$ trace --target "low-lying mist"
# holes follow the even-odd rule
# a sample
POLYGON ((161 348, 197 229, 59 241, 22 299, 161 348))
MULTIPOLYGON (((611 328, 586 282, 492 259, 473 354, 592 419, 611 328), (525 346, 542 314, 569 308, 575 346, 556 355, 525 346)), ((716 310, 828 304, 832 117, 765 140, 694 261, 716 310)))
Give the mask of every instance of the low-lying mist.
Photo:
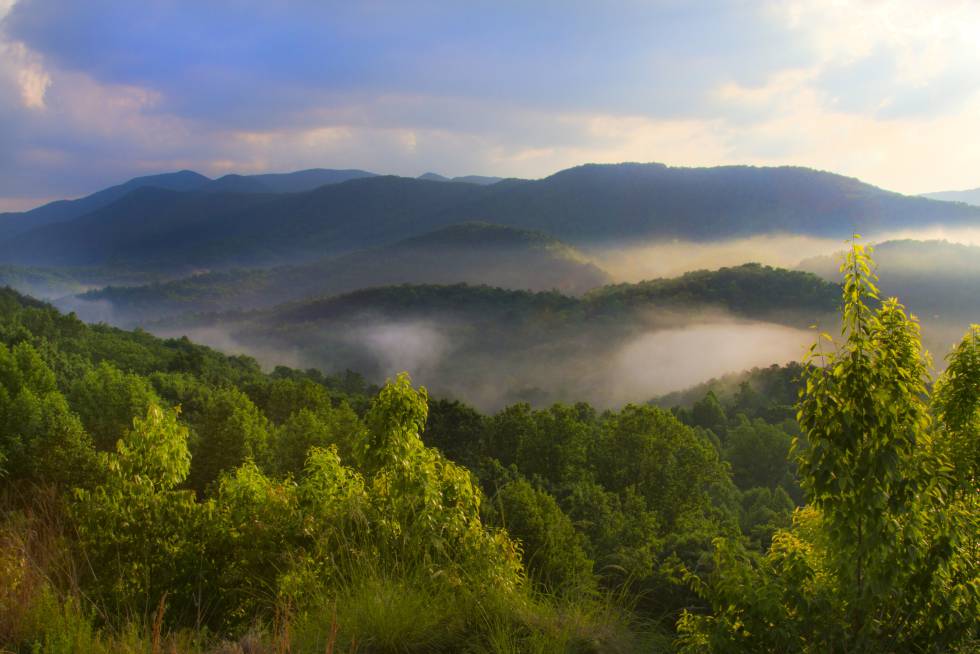
POLYGON ((561 337, 529 347, 505 348, 487 342, 481 347, 467 346, 460 337, 426 324, 396 324, 371 327, 359 336, 364 352, 387 377, 404 369, 436 395, 454 397, 485 410, 494 410, 511 403, 525 401, 537 405, 559 402, 585 401, 600 408, 614 408, 630 402, 645 402, 658 395, 683 389, 725 373, 800 359, 816 335, 811 331, 760 322, 747 322, 717 317, 710 322, 651 329, 624 338, 600 331, 561 337))
POLYGON ((631 402, 638 403, 732 372, 800 359, 815 336, 814 332, 763 322, 743 321, 713 312, 685 318, 672 314, 643 328, 626 331, 600 325, 528 339, 518 337, 488 338, 466 323, 434 320, 365 320, 338 328, 321 329, 277 346, 267 339, 255 340, 250 334, 213 326, 183 330, 157 330, 160 336, 175 337, 185 333, 192 339, 229 353, 250 354, 267 368, 282 365, 336 372, 349 368, 364 373, 371 381, 380 382, 406 370, 416 382, 425 385, 434 396, 456 398, 487 412, 521 401, 541 407, 556 402, 585 401, 599 408, 615 408, 631 402))
MULTIPOLYGON (((834 254, 845 248, 845 240, 822 238, 790 234, 770 234, 744 238, 710 242, 698 242, 682 240, 620 243, 587 250, 595 264, 610 274, 616 282, 633 282, 666 277, 674 277, 694 270, 713 269, 753 262, 790 269, 796 269, 801 261, 814 257, 834 254)), ((980 245, 980 228, 935 226, 886 232, 861 233, 862 240, 867 243, 878 243, 891 240, 907 239, 918 240, 941 240, 967 245, 980 245)))
POLYGON ((384 323, 367 326, 358 333, 353 333, 348 336, 352 343, 365 348, 375 359, 376 366, 385 378, 390 378, 402 371, 408 371, 415 377, 421 379, 438 371, 450 350, 450 337, 437 324, 423 321, 410 321, 412 322, 384 323))
MULTIPOLYGON (((343 303, 323 305, 335 311, 301 317, 285 317, 275 310, 257 314, 225 314, 153 329, 163 337, 184 335, 228 353, 253 355, 266 369, 279 365, 335 372, 352 369, 379 383, 405 369, 436 396, 455 397, 486 411, 524 400, 538 406, 556 402, 586 401, 600 408, 611 408, 684 389, 726 373, 801 359, 816 333, 763 320, 801 326, 830 317, 803 310, 799 320, 790 319, 793 304, 776 304, 775 313, 756 312, 753 321, 734 317, 711 303, 677 309, 663 303, 629 313, 594 313, 559 302, 552 305, 523 303, 528 299, 475 293, 463 304, 439 302, 407 291, 378 299, 379 310, 356 310, 343 303)), ((710 243, 670 242, 635 244, 590 252, 596 262, 619 282, 674 276, 690 270, 736 266, 749 261, 796 269, 804 259, 841 252, 845 241, 789 235, 770 235, 710 243)), ((895 291, 923 318, 924 340, 940 368, 945 354, 970 323, 980 319, 975 290, 968 279, 963 284, 938 286, 936 291, 920 292, 907 284, 895 291), (928 303, 931 296, 956 305, 956 312, 928 303)), ((64 298, 56 304, 90 322, 124 323, 110 302, 64 298)), ((865 243, 901 237, 938 237, 960 243, 980 243, 980 230, 935 228, 884 235, 865 235, 865 243)), ((832 281, 837 279, 835 262, 822 274, 832 281)), ((834 332, 835 323, 821 326, 834 332)))
POLYGON ((833 253, 841 249, 843 241, 804 236, 774 234, 739 239, 711 242, 698 242, 677 240, 619 244, 588 251, 596 264, 607 272, 618 282, 633 282, 666 277, 674 277, 690 271, 740 265, 750 261, 778 267, 793 268, 804 258, 833 253))
POLYGON ((684 389, 726 373, 802 359, 815 336, 813 331, 757 322, 748 323, 730 321, 703 324, 646 333, 625 344, 607 364, 605 390, 606 406, 647 400, 654 396, 684 389))

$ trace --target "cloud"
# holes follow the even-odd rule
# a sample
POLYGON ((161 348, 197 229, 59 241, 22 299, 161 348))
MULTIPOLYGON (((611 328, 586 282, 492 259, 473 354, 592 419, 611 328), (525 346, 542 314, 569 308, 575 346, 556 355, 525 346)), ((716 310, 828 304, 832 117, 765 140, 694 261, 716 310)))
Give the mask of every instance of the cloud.
POLYGON ((488 2, 449 3, 231 2, 0 0, 0 197, 10 207, 14 198, 77 195, 136 175, 186 167, 212 174, 342 165, 412 175, 428 170, 537 177, 586 161, 654 160, 682 166, 737 163, 810 165, 854 175, 896 190, 912 192, 979 185, 980 144, 963 137, 980 129, 980 6, 970 2, 856 2, 809 0, 763 3, 723 2, 488 2))

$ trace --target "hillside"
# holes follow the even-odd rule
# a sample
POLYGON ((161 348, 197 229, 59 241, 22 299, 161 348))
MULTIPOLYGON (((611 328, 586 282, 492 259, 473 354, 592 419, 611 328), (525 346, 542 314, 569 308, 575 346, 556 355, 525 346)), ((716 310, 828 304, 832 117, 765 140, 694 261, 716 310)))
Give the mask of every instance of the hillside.
MULTIPOLYGON (((589 293, 586 299, 597 311, 612 312, 628 309, 637 310, 649 305, 678 307, 712 305, 745 317, 773 319, 778 322, 793 322, 793 315, 812 316, 834 311, 839 301, 839 287, 804 272, 783 270, 751 263, 735 267, 723 268, 716 271, 694 271, 675 278, 651 280, 632 284, 618 284, 597 289, 589 293)), ((832 282, 837 276, 824 278, 832 282)))
POLYGON ((177 191, 188 191, 198 189, 210 182, 209 178, 192 171, 184 170, 178 172, 158 175, 138 177, 121 184, 105 189, 79 199, 55 201, 25 212, 13 212, 0 214, 0 239, 7 238, 47 224, 71 220, 109 205, 137 189, 148 187, 152 187, 177 191))
POLYGON ((937 192, 922 194, 922 197, 943 201, 956 202, 960 202, 976 206, 980 206, 980 188, 957 191, 951 191, 937 192))
POLYGON ((362 288, 400 284, 450 284, 460 282, 536 291, 556 289, 565 293, 579 294, 608 282, 608 276, 574 249, 540 233, 480 223, 470 223, 450 227, 384 247, 321 260, 308 265, 208 273, 163 283, 137 287, 110 287, 85 294, 81 299, 108 301, 121 322, 153 320, 176 312, 266 308, 280 303, 312 297, 339 294, 362 288))
POLYGON ((190 170, 134 178, 122 184, 107 188, 79 199, 55 201, 25 212, 0 213, 0 240, 51 223, 68 221, 107 206, 138 189, 154 188, 178 191, 233 192, 250 193, 290 193, 307 191, 326 185, 376 175, 362 170, 309 169, 290 173, 278 173, 247 175, 231 174, 212 180, 205 176, 190 170))
MULTIPOLYGON (((715 535, 744 533, 748 542, 772 531, 772 512, 758 519, 739 508, 742 488, 795 485, 783 464, 771 474, 747 477, 737 455, 723 459, 698 425, 685 425, 668 412, 643 406, 602 413, 583 403, 534 411, 522 404, 488 416, 458 402, 436 399, 402 376, 378 390, 350 371, 336 376, 282 367, 266 374, 248 357, 228 356, 184 339, 161 340, 147 333, 85 323, 34 300, 0 288, 0 484, 2 553, 17 564, 0 567, 4 642, 16 651, 54 651, 41 643, 65 643, 64 652, 155 651, 163 640, 186 653, 304 651, 398 651, 409 641, 412 651, 497 651, 502 639, 517 651, 653 652, 672 635, 656 618, 690 604, 685 585, 659 572, 662 563, 693 565, 709 553, 715 535), (290 613, 288 634, 253 627, 281 617, 283 595, 300 597, 310 611, 290 613), (148 597, 160 597, 157 621, 151 631, 137 621, 148 597), (423 625, 395 631, 397 648, 369 646, 390 639, 396 614, 423 625), (603 593, 632 593, 628 606, 604 604, 603 593), (151 571, 138 584, 121 584, 134 569, 151 571), (569 607, 579 613, 571 636, 563 622, 569 607), (669 605, 642 601, 645 594, 671 598, 669 605), (451 638, 429 634, 452 623, 451 638), (596 514, 593 497, 606 503, 596 514)), ((779 520, 788 520, 794 504, 778 502, 779 520)))
POLYGON ((672 168, 657 164, 582 165, 539 180, 505 180, 492 185, 456 184, 395 177, 365 177, 298 193, 174 192, 141 188, 118 201, 68 222, 40 227, 0 242, 0 262, 33 265, 92 265, 177 262, 200 267, 288 264, 390 244, 454 224, 476 220, 544 232, 579 247, 662 238, 709 240, 768 233, 793 233, 846 238, 857 229, 865 233, 932 224, 965 225, 980 222, 980 208, 899 195, 842 176, 801 168, 720 167, 716 168, 672 168))

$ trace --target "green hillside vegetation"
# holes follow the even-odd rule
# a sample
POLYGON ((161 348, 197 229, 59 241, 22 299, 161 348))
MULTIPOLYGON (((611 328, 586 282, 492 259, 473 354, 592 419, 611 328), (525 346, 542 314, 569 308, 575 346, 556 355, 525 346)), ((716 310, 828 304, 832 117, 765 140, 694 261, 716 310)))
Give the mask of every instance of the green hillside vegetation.
POLYGON ((756 410, 751 407, 758 405, 777 410, 782 418, 792 418, 796 415, 794 406, 799 394, 802 371, 801 365, 795 361, 788 364, 772 366, 731 373, 718 378, 714 378, 690 388, 652 399, 652 403, 663 408, 691 409, 699 401, 710 393, 723 404, 737 405, 741 411, 752 415, 756 410))
POLYGON ((588 295, 587 301, 599 311, 619 311, 624 308, 639 309, 652 305, 661 307, 675 305, 679 307, 710 305, 719 307, 738 315, 760 319, 771 318, 779 322, 794 322, 794 313, 803 312, 811 318, 835 310, 839 301, 838 287, 834 284, 823 282, 814 275, 751 263, 735 267, 722 268, 715 271, 694 271, 676 278, 660 279, 632 284, 618 284, 597 289, 588 295))
POLYGON ((931 385, 914 324, 896 302, 878 303, 867 254, 857 247, 847 265, 841 341, 821 346, 804 365, 749 375, 769 386, 740 388, 734 395, 707 393, 689 407, 628 406, 600 413, 585 402, 539 409, 518 403, 487 416, 457 401, 433 398, 402 375, 372 389, 354 372, 333 376, 285 368, 263 373, 254 359, 101 325, 91 326, 13 291, 0 291, 0 645, 16 652, 648 652, 974 651, 979 641, 977 456, 980 446, 980 327, 974 325, 948 359, 947 372, 931 385), (795 420, 785 416, 785 398, 801 383, 795 420))
POLYGON ((679 622, 681 651, 879 652, 886 651, 975 651, 980 641, 980 562, 976 556, 980 524, 977 455, 980 450, 980 326, 973 325, 947 359, 949 366, 930 393, 928 359, 921 350, 918 326, 896 299, 880 300, 871 258, 861 246, 854 247, 841 269, 846 273, 841 341, 824 349, 815 344, 805 368, 797 416, 802 435, 794 443, 805 507, 794 514, 792 527, 774 533, 770 549, 761 557, 732 540, 716 540, 713 565, 708 573, 691 572, 687 579, 712 606, 711 612, 686 611, 679 622))
POLYGON ((82 300, 107 300, 121 320, 148 321, 177 312, 267 308, 281 303, 314 297, 341 294, 359 289, 396 284, 443 284, 459 282, 540 291, 553 289, 572 294, 579 294, 608 282, 608 276, 573 248, 543 234, 482 223, 469 223, 450 227, 389 246, 328 259, 301 266, 210 273, 142 287, 110 287, 83 295, 82 300))
MULTIPOLYGON (((760 168, 737 166, 710 168, 673 168, 657 164, 589 165, 562 171, 541 180, 504 180, 491 185, 440 182, 384 176, 355 179, 298 193, 171 191, 140 187, 123 198, 66 222, 41 226, 0 242, 0 262, 27 265, 81 266, 181 262, 195 267, 250 266, 294 263, 386 245, 455 224, 477 220, 544 232, 578 247, 672 238, 712 240, 777 232, 846 238, 856 229, 873 232, 934 224, 961 225, 976 222, 980 208, 887 192, 854 179, 803 168, 760 168)), ((268 187, 268 180, 242 179, 268 187)))
MULTIPOLYGON (((344 319, 367 312, 380 317, 422 317, 450 313, 492 321, 497 318, 525 323, 540 319, 552 318, 565 322, 603 319, 619 324, 626 318, 638 319, 650 310, 660 308, 700 311, 723 310, 743 318, 771 318, 777 321, 782 314, 789 325, 811 324, 815 318, 834 312, 839 304, 839 287, 812 274, 750 263, 714 271, 695 271, 679 277, 603 287, 578 298, 554 291, 536 292, 464 284, 438 285, 405 284, 365 289, 341 295, 285 304, 267 312, 229 313, 227 319, 238 317, 257 323, 285 325, 344 319), (807 314, 802 322, 796 314, 807 314)), ((187 324, 200 325, 226 318, 200 313, 197 317, 187 317, 187 324)))

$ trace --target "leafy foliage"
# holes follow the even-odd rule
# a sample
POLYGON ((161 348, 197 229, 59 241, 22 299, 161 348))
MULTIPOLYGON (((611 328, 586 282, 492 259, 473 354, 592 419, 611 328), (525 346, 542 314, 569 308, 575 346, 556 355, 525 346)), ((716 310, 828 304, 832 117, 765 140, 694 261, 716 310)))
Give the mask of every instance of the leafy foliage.
POLYGON ((844 266, 843 342, 833 352, 823 353, 816 343, 801 394, 798 419, 806 441, 799 458, 800 481, 808 506, 797 514, 793 528, 774 533, 769 551, 761 559, 744 552, 737 543, 718 541, 714 572, 706 583, 692 576, 693 586, 712 603, 714 614, 698 616, 688 612, 681 622, 682 644, 689 650, 744 651, 941 651, 966 646, 977 637, 976 616, 980 610, 975 542, 977 511, 975 485, 964 494, 947 451, 956 447, 980 400, 969 372, 975 355, 974 330, 951 356, 950 369, 936 391, 939 429, 928 404, 927 359, 920 349, 918 325, 894 298, 871 307, 879 299, 869 253, 856 243, 844 266))

